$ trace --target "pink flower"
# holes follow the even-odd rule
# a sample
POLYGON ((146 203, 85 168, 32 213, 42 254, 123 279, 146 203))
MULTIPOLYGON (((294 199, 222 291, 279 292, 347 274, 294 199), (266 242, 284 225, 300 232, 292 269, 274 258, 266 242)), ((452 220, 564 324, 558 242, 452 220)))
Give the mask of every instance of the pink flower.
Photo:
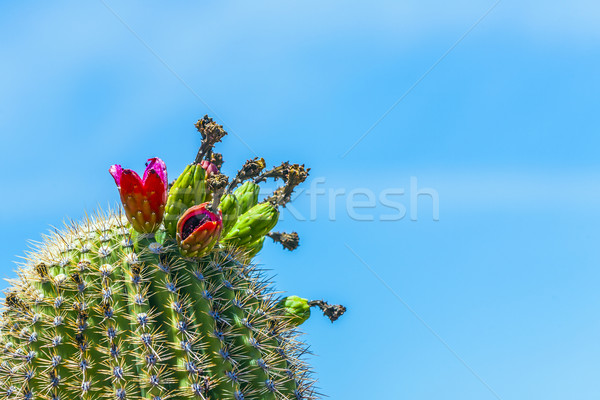
POLYGON ((210 203, 207 202, 190 208, 182 215, 177 224, 177 233, 176 237, 182 254, 187 257, 199 257, 205 254, 213 248, 220 236, 223 224, 222 221, 221 211, 214 213, 207 208, 210 203))
POLYGON ((167 199, 168 185, 166 166, 164 162, 159 158, 150 158, 146 164, 146 168, 142 179, 135 171, 128 169, 124 169, 119 165, 114 165, 110 167, 109 171, 118 187, 120 194, 121 201, 125 210, 126 215, 133 228, 140 233, 148 233, 155 232, 159 227, 163 218, 164 210, 167 199))
POLYGON ((219 174, 219 169, 216 165, 211 162, 207 160, 202 160, 200 164, 203 169, 205 169, 206 173, 206 178, 208 178, 213 174, 219 174))

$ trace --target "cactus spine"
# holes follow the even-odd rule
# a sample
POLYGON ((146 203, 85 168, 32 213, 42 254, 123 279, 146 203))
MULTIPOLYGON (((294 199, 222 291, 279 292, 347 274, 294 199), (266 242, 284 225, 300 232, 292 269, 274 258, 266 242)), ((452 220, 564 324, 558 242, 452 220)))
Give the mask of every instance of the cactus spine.
POLYGON ((278 207, 288 202, 294 187, 306 178, 308 172, 303 166, 286 164, 264 172, 264 159, 248 160, 232 181, 218 172, 223 158, 212 150, 226 133, 221 127, 206 116, 195 125, 202 136, 202 145, 195 162, 187 166, 168 191, 166 167, 160 159, 150 159, 143 178, 115 164, 110 170, 118 187, 124 208, 97 214, 81 224, 69 223, 64 231, 50 234, 28 254, 6 294, 0 325, 0 396, 7 399, 92 400, 101 398, 118 400, 135 399, 164 400, 168 399, 241 400, 316 399, 309 367, 302 358, 307 348, 298 338, 297 328, 310 314, 309 307, 318 306, 333 321, 346 310, 341 306, 330 306, 323 301, 311 302, 296 296, 280 299, 271 291, 270 284, 250 259, 262 248, 266 235, 292 251, 298 244, 298 234, 271 232, 278 220, 278 207), (259 183, 269 178, 282 179, 285 185, 261 203, 258 199, 259 183))

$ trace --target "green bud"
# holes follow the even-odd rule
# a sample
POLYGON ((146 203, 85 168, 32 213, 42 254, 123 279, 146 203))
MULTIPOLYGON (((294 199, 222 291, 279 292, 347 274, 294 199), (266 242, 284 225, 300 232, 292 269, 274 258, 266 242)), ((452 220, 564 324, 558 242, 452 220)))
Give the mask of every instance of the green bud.
POLYGON ((200 164, 189 164, 184 170, 171 187, 165 209, 164 223, 167 231, 171 236, 175 237, 177 224, 180 217, 188 208, 205 202, 209 195, 206 185, 206 172, 200 164))
POLYGON ((263 238, 270 231, 274 228, 278 221, 279 213, 277 207, 267 202, 268 203, 260 203, 254 206, 243 214, 239 216, 235 224, 228 233, 222 240, 225 243, 237 246, 245 246, 255 242, 263 238))
POLYGON ((222 235, 226 235, 236 222, 239 214, 239 202, 234 194, 226 194, 221 197, 220 205, 220 209, 222 213, 223 225, 222 235))
POLYGON ((243 214, 258 203, 258 199, 260 188, 260 186, 255 183, 251 181, 246 181, 239 187, 234 191, 234 193, 239 203, 239 213, 243 214))
POLYGON ((310 307, 307 299, 302 298, 298 296, 292 295, 294 296, 289 296, 281 300, 278 305, 282 310, 284 317, 288 319, 291 324, 295 326, 298 326, 305 322, 310 316, 310 307))

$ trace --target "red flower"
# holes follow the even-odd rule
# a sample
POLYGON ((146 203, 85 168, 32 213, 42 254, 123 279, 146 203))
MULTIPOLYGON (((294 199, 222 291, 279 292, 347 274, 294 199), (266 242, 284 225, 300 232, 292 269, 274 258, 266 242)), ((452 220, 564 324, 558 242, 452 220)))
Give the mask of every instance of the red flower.
POLYGON ((109 172, 113 177, 119 189, 121 201, 125 210, 126 215, 132 226, 135 230, 141 233, 148 233, 155 232, 159 227, 162 221, 167 198, 168 186, 166 167, 164 162, 159 158, 150 158, 146 164, 146 168, 142 179, 135 171, 128 169, 124 169, 119 165, 114 165, 110 167, 109 172))
POLYGON ((218 240, 220 236, 222 228, 222 221, 221 210, 217 214, 210 211, 207 207, 210 203, 207 202, 190 208, 182 215, 177 224, 177 241, 179 244, 182 255, 189 257, 199 257, 211 250, 218 240))

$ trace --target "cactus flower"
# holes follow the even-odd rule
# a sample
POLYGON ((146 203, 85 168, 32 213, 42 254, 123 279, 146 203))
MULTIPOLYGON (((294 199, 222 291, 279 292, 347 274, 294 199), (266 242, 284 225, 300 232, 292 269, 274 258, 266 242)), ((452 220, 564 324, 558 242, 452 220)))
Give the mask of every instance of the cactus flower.
POLYGON ((124 169, 119 165, 112 165, 109 170, 115 181, 118 187, 122 203, 127 217, 133 228, 140 233, 151 233, 156 231, 159 227, 162 221, 167 198, 168 184, 166 166, 164 162, 159 158, 150 158, 146 164, 146 168, 141 179, 135 171, 128 169, 124 169))
POLYGON ((203 169, 205 169, 207 178, 211 176, 213 174, 219 174, 219 168, 213 163, 207 160, 202 160, 200 164, 203 169))
POLYGON ((220 236, 223 225, 221 212, 215 213, 208 209, 208 202, 190 208, 182 215, 177 224, 177 233, 176 237, 182 254, 187 257, 200 257, 210 250, 216 243, 220 236))

